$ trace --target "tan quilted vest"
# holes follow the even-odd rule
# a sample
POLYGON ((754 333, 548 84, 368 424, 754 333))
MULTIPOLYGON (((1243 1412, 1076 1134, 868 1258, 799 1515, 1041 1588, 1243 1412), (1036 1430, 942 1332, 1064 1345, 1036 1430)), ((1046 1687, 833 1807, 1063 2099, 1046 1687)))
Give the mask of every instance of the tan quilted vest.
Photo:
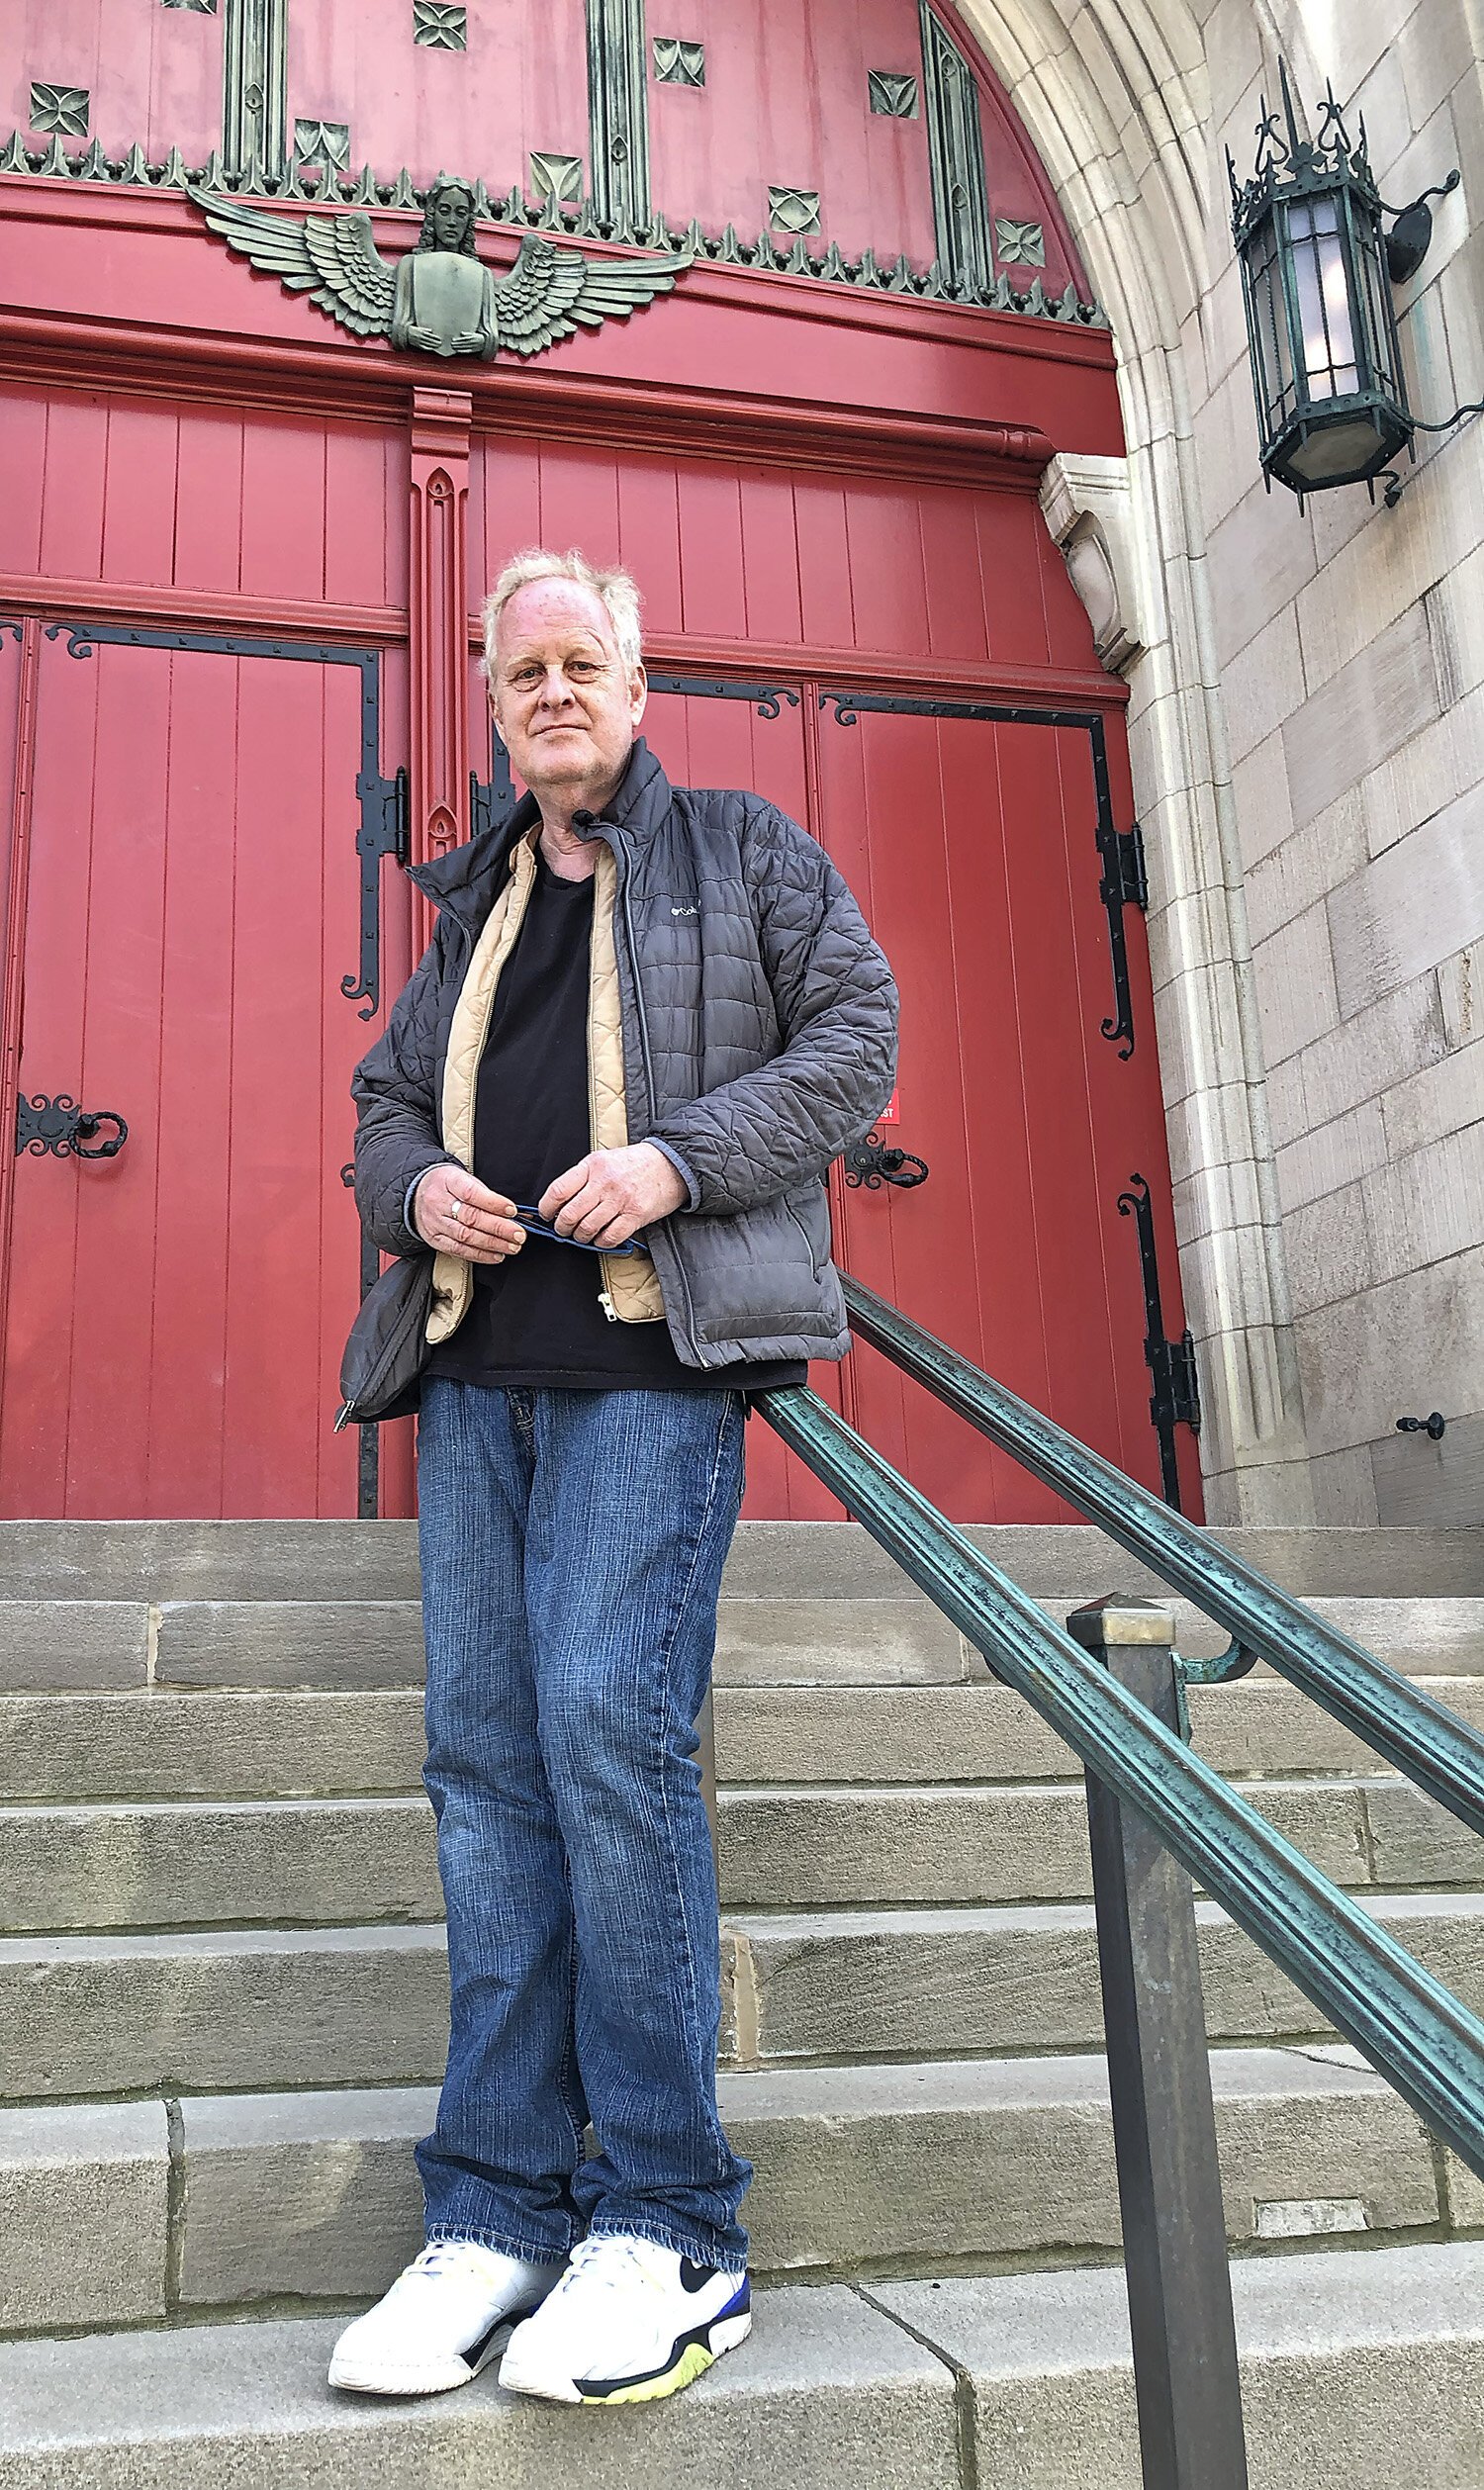
MULTIPOLYGON (((511 876, 481 931, 453 1012, 443 1078, 442 1138, 449 1154, 472 1171, 477 1075, 488 1034, 499 977, 518 934, 534 882, 538 824, 513 850, 511 876)), ((588 1034, 591 1147, 617 1151, 628 1144, 619 991, 613 934, 616 865, 610 848, 599 843, 591 952, 588 1034)), ((603 1304, 611 1319, 629 1322, 663 1321, 666 1310, 652 1259, 643 1253, 632 1256, 601 1256, 603 1304)), ((449 1337, 467 1314, 473 1291, 473 1266, 461 1257, 439 1252, 435 1257, 427 1338, 433 1345, 449 1337)))

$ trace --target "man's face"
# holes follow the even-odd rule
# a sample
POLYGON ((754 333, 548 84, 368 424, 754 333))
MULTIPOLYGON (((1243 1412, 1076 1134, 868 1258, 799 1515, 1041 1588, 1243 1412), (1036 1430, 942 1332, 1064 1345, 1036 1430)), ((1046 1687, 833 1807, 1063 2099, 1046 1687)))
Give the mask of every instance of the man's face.
POLYGON ((630 679, 619 656, 608 612, 596 592, 577 582, 551 577, 531 583, 517 592, 501 614, 491 686, 492 708, 515 772, 539 799, 545 791, 576 806, 586 800, 595 811, 621 779, 648 696, 642 668, 630 679))
POLYGON ((433 203, 432 220, 435 237, 444 248, 455 251, 461 248, 466 235, 469 213, 468 203, 460 192, 449 190, 440 193, 433 203))

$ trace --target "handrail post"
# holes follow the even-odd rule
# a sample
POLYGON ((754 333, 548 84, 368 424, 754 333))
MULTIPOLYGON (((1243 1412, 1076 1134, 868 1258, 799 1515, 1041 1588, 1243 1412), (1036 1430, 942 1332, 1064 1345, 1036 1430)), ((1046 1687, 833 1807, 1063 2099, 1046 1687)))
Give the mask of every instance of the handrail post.
MULTIPOLYGON (((1249 2490, 1244 2425, 1191 1880, 1152 1828, 1088 1771, 1086 1781, 1101 1983, 1145 2490, 1249 2490)), ((1171 1613, 1144 1600, 1106 1598, 1067 1616, 1067 1632, 1168 1728, 1178 1730, 1171 1613)))

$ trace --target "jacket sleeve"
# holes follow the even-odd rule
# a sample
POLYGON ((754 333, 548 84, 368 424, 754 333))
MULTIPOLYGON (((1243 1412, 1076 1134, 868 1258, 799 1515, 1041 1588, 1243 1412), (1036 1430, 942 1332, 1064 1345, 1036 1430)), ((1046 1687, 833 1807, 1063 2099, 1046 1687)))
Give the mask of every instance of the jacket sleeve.
POLYGON ((354 1152, 355 1193, 364 1231, 382 1251, 403 1255, 427 1249, 407 1220, 411 1189, 417 1177, 432 1165, 452 1162, 442 1143, 434 1081, 438 999, 446 971, 444 927, 440 921, 427 952, 395 1004, 385 1032, 355 1069, 350 1086, 358 1117, 354 1152))
POLYGON ((727 1216, 821 1175, 845 1146, 865 1133, 889 1098, 895 1076, 897 994, 892 975, 846 883, 818 843, 786 816, 766 806, 750 807, 743 842, 744 871, 762 957, 785 1042, 775 1059, 658 1119, 649 1136, 693 1177, 692 1210, 727 1216))

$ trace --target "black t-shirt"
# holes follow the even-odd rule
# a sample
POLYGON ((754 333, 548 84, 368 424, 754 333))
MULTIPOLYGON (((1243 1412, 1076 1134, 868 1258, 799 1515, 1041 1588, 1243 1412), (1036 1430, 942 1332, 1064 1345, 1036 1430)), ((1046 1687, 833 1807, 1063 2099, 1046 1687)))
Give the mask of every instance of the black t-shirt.
MULTIPOLYGON (((473 1170, 481 1182, 516 1201, 537 1205, 547 1185, 592 1149, 587 1042, 594 880, 567 881, 552 874, 537 847, 535 879, 515 944, 501 972, 477 1081, 473 1170)), ((456 1333, 433 1351, 427 1371, 489 1386, 583 1389, 769 1389, 805 1380, 805 1365, 742 1360, 703 1370, 682 1364, 664 1321, 636 1324, 608 1319, 601 1302, 604 1270, 599 1255, 528 1234, 520 1251, 500 1265, 475 1265, 472 1305, 456 1333)))

